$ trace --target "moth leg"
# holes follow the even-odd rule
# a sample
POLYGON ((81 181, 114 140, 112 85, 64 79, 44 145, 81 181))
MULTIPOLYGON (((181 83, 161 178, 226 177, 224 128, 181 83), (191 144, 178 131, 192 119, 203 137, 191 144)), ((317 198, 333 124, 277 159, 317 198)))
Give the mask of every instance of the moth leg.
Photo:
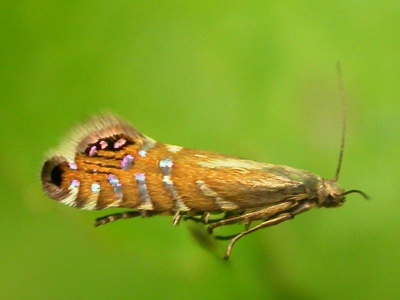
POLYGON ((190 220, 196 223, 206 224, 209 220, 210 214, 210 212, 205 212, 201 213, 197 212, 193 213, 192 212, 188 212, 184 217, 184 220, 190 220))
POLYGON ((173 225, 178 225, 183 216, 184 220, 191 220, 197 223, 207 224, 209 222, 211 213, 207 211, 202 213, 189 211, 187 212, 181 211, 177 211, 174 216, 173 219, 173 225))
POLYGON ((224 258, 224 260, 228 260, 231 254, 232 249, 234 245, 238 240, 247 235, 260 229, 267 227, 273 226, 288 220, 293 219, 295 215, 307 211, 317 205, 314 203, 304 202, 299 205, 294 207, 286 212, 280 214, 271 219, 267 220, 256 226, 239 234, 232 238, 230 243, 227 248, 224 258))
POLYGON ((237 216, 242 214, 242 212, 237 213, 237 212, 234 213, 230 212, 225 212, 224 216, 221 217, 217 219, 211 219, 211 213, 209 212, 205 212, 201 215, 186 215, 184 216, 184 220, 190 220, 195 222, 196 223, 209 224, 213 224, 234 216, 236 217, 237 216))
POLYGON ((232 249, 234 245, 238 240, 247 235, 260 229, 271 226, 276 225, 280 223, 293 218, 293 215, 289 213, 283 213, 272 219, 266 221, 252 228, 237 235, 233 238, 232 238, 230 243, 227 248, 224 258, 224 260, 228 260, 231 254, 232 249))
POLYGON ((211 234, 215 228, 223 226, 235 224, 243 222, 246 222, 246 232, 252 221, 261 220, 275 215, 294 207, 298 203, 291 201, 284 202, 269 206, 259 210, 251 212, 238 216, 236 216, 221 220, 208 226, 208 232, 211 234))
POLYGON ((208 223, 209 221, 210 216, 210 212, 205 212, 202 217, 204 223, 208 223))
POLYGON ((126 211, 124 212, 123 212, 112 214, 97 218, 95 221, 95 227, 97 227, 103 225, 120 220, 124 219, 128 219, 138 217, 150 217, 157 213, 152 213, 149 211, 126 211))
POLYGON ((174 216, 173 219, 173 224, 174 226, 178 225, 182 217, 182 213, 181 211, 177 211, 174 216))

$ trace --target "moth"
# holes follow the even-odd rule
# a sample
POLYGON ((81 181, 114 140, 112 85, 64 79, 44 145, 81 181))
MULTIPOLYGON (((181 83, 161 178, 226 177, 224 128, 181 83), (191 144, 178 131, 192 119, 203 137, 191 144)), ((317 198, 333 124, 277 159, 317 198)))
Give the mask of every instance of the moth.
POLYGON ((244 231, 234 236, 218 238, 230 240, 224 259, 228 259, 235 243, 243 237, 260 229, 279 224, 313 208, 342 206, 348 194, 357 193, 367 197, 361 190, 344 190, 337 183, 343 152, 344 137, 342 141, 338 170, 334 179, 326 179, 303 170, 281 165, 270 164, 237 158, 209 152, 189 149, 174 145, 160 143, 146 136, 118 117, 111 115, 102 115, 75 129, 68 142, 52 153, 42 166, 41 179, 43 190, 48 197, 69 206, 85 210, 101 210, 111 208, 124 208, 129 210, 125 212, 112 214, 96 219, 95 227, 122 219, 160 215, 171 215, 175 226, 183 219, 188 219, 205 224, 210 234, 219 227, 235 224, 244 224, 244 231))

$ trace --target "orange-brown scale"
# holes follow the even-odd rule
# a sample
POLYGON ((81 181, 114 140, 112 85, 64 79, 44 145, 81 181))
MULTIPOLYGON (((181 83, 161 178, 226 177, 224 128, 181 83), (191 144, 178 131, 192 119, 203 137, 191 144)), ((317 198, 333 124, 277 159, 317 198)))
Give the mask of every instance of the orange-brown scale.
POLYGON ((67 190, 73 178, 79 180, 80 184, 78 196, 75 202, 77 207, 83 207, 93 194, 91 187, 92 183, 98 182, 101 186, 97 204, 95 209, 103 209, 109 207, 136 208, 142 204, 139 193, 135 175, 141 173, 145 175, 148 194, 156 212, 173 212, 175 208, 175 203, 162 181, 163 175, 159 166, 160 161, 167 158, 172 159, 173 165, 171 170, 170 177, 181 201, 189 208, 195 212, 222 212, 221 206, 216 199, 202 192, 197 181, 201 180, 209 188, 215 192, 218 197, 233 204, 242 209, 261 207, 269 204, 281 193, 283 201, 295 195, 306 194, 304 186, 294 181, 285 191, 280 187, 276 189, 267 189, 262 184, 256 185, 264 180, 271 180, 274 175, 260 170, 231 168, 212 168, 201 166, 202 162, 214 159, 222 160, 231 158, 226 156, 203 151, 183 149, 174 153, 169 150, 164 144, 156 143, 153 148, 149 149, 145 158, 139 155, 140 145, 130 145, 120 150, 98 150, 97 154, 92 157, 82 154, 77 154, 75 160, 78 170, 71 170, 66 164, 63 169, 63 179, 62 188, 67 190), (123 200, 116 199, 116 194, 108 179, 108 174, 115 174, 122 186, 123 200), (134 157, 132 166, 126 170, 121 169, 121 161, 127 154, 134 157))
POLYGON ((222 199, 237 205, 239 209, 245 209, 265 206, 274 202, 283 201, 300 193, 305 195, 306 190, 303 184, 287 179, 287 188, 283 188, 279 186, 275 189, 268 189, 261 184, 256 186, 258 182, 276 180, 276 176, 259 170, 230 168, 216 168, 202 167, 199 163, 215 159, 224 160, 233 158, 209 152, 183 149, 172 157, 174 164, 172 170, 171 177, 178 192, 186 206, 198 211, 221 212, 221 208, 213 198, 209 196, 204 196, 196 183, 199 179, 212 190, 222 199), (278 198, 278 201, 271 200, 278 198))

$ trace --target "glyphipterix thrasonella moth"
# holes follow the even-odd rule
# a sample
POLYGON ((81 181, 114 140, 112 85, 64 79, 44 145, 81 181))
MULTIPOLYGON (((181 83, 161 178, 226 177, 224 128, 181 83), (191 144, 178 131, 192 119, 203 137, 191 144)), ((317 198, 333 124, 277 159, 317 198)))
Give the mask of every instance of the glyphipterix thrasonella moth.
POLYGON ((111 115, 102 115, 77 128, 69 141, 44 162, 41 173, 43 190, 51 198, 69 206, 85 210, 100 210, 110 208, 126 208, 130 211, 108 215, 97 219, 95 226, 103 225, 121 219, 167 215, 173 216, 173 224, 177 225, 182 218, 206 224, 210 234, 218 227, 235 224, 245 224, 244 231, 234 236, 226 237, 231 240, 225 254, 225 259, 229 258, 233 245, 242 237, 257 230, 281 223, 315 207, 338 207, 344 203, 346 194, 358 193, 366 197, 364 193, 358 190, 345 191, 337 183, 343 150, 344 134, 342 140, 342 147, 336 178, 329 180, 305 171, 286 166, 269 164, 227 156, 210 152, 186 149, 179 146, 160 143, 146 136, 118 117, 111 115), (223 216, 216 219, 209 217, 218 214, 223 216), (252 227, 255 221, 259 221, 252 227))

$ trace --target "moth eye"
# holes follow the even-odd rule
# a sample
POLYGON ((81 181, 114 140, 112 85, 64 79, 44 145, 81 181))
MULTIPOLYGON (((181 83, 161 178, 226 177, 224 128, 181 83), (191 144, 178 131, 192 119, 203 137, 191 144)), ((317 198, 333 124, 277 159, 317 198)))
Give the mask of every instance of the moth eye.
POLYGON ((61 187, 63 182, 63 174, 65 168, 76 169, 76 164, 69 164, 65 158, 60 156, 55 156, 48 160, 43 164, 41 175, 42 187, 45 193, 51 198, 55 200, 60 201, 66 198, 70 195, 70 189, 64 189, 61 187))

